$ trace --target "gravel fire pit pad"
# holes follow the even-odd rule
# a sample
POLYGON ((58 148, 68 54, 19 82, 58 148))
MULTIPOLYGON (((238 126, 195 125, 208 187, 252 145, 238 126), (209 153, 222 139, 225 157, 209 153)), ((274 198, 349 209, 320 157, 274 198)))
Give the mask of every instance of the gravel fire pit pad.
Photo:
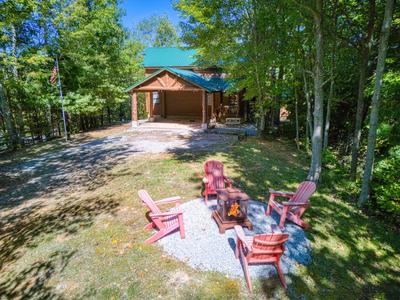
MULTIPOLYGON (((240 260, 236 259, 234 255, 236 236, 234 229, 228 230, 223 234, 219 234, 218 227, 215 222, 211 217, 211 213, 216 207, 216 200, 210 200, 207 208, 202 199, 196 199, 185 203, 180 206, 184 213, 184 222, 186 238, 182 240, 178 232, 169 235, 158 241, 164 251, 180 260, 185 262, 192 267, 200 270, 221 272, 231 277, 243 277, 243 271, 240 260)), ((310 244, 303 230, 299 227, 287 221, 284 231, 289 234, 289 240, 285 243, 286 247, 286 251, 281 258, 281 266, 284 273, 294 273, 298 264, 308 264, 311 260, 311 255, 310 244)), ((257 201, 249 200, 248 216, 253 225, 253 232, 244 228, 246 235, 252 235, 270 232, 271 226, 279 223, 279 215, 274 212, 269 216, 265 215, 267 205, 257 201)), ((252 277, 268 277, 276 275, 276 271, 273 265, 266 264, 264 265, 252 265, 250 268, 250 273, 252 277)))

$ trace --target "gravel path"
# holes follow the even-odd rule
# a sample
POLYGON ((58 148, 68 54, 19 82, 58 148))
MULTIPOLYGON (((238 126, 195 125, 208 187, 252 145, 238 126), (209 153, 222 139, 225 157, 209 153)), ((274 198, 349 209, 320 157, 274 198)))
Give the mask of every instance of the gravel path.
POLYGON ((0 165, 0 174, 10 182, 19 182, 16 184, 0 185, 0 203, 15 203, 41 194, 49 193, 51 189, 62 195, 61 189, 68 189, 74 186, 91 186, 95 184, 99 184, 100 180, 95 181, 98 175, 104 174, 107 170, 131 157, 144 154, 171 153, 190 150, 211 150, 222 147, 237 141, 237 136, 204 133, 197 130, 173 129, 162 130, 141 128, 133 129, 69 147, 61 150, 50 152, 19 162, 0 165))
MULTIPOLYGON (((243 277, 243 271, 239 260, 234 257, 234 251, 236 236, 234 230, 228 230, 223 234, 219 234, 217 225, 211 217, 212 210, 215 209, 216 201, 209 201, 209 207, 205 205, 202 199, 196 199, 180 205, 184 212, 184 221, 186 236, 185 240, 180 239, 179 233, 172 234, 162 239, 158 242, 165 251, 169 254, 197 269, 208 271, 216 271, 224 273, 231 277, 243 277)), ((284 273, 295 273, 298 264, 307 264, 311 261, 311 256, 310 244, 305 235, 304 231, 299 227, 290 223, 286 223, 285 232, 289 233, 289 239, 286 243, 286 250, 281 259, 281 265, 284 273)), ((269 217, 265 216, 266 205, 260 202, 251 200, 249 203, 248 213, 249 217, 252 222, 254 227, 253 232, 245 229, 245 233, 251 235, 268 232, 273 224, 277 225, 279 216, 275 212, 269 217)), ((252 277, 268 277, 276 275, 276 271, 273 265, 250 266, 250 272, 252 277)))

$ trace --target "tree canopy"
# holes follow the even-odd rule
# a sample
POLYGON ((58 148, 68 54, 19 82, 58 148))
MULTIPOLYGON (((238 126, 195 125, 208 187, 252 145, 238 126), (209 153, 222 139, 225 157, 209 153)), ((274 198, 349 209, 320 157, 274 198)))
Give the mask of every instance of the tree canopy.
POLYGON ((170 22, 168 17, 164 15, 154 15, 142 20, 137 24, 133 30, 133 37, 137 40, 141 42, 145 47, 175 47, 179 46, 179 40, 176 27, 170 22))
MULTIPOLYGON (((334 156, 339 163, 335 167, 344 168, 355 182, 358 196, 362 174, 364 174, 364 182, 359 204, 364 207, 371 178, 371 168, 374 156, 379 165, 377 178, 372 177, 373 198, 380 199, 378 204, 400 208, 400 196, 397 184, 388 183, 386 196, 378 195, 375 185, 398 162, 399 158, 395 153, 399 142, 399 119, 392 114, 398 114, 399 79, 399 11, 393 9, 393 1, 326 1, 318 0, 312 1, 294 0, 290 1, 204 0, 182 0, 174 4, 184 19, 181 23, 183 41, 189 46, 199 49, 199 59, 205 65, 216 65, 237 79, 236 84, 238 88, 246 88, 246 99, 256 98, 258 127, 272 134, 284 130, 286 137, 294 137, 298 145, 306 150, 311 149, 309 180, 323 181, 323 168, 328 166, 334 156), (290 112, 292 123, 279 125, 279 107, 285 107, 290 112), (381 101, 382 105, 381 113, 376 109, 381 101), (387 58, 382 54, 387 50, 387 58)), ((391 173, 396 179, 398 174, 391 173)))
POLYGON ((124 89, 133 82, 144 76, 144 71, 141 65, 143 49, 148 46, 175 46, 180 43, 175 27, 166 16, 154 16, 140 21, 136 27, 132 29, 136 34, 123 27, 121 19, 124 13, 120 7, 118 1, 108 0, 84 1, 86 0, 49 1, 11 0, 0 3, 1 18, 0 61, 0 106, 2 130, 1 137, 1 148, 15 149, 22 146, 28 141, 47 140, 62 134, 61 106, 58 86, 49 84, 50 73, 58 58, 60 76, 69 133, 96 128, 102 125, 129 119, 131 110, 129 98, 124 89))

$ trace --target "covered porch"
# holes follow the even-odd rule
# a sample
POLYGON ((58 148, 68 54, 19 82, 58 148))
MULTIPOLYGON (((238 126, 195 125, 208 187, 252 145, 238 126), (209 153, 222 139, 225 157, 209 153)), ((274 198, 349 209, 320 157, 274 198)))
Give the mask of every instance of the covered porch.
POLYGON ((192 71, 170 68, 166 67, 159 70, 133 85, 126 90, 131 94, 132 108, 132 127, 139 126, 138 117, 138 93, 145 93, 145 110, 149 122, 162 122, 166 123, 176 120, 200 124, 203 129, 207 129, 211 121, 217 121, 217 119, 224 111, 224 97, 223 93, 229 85, 223 78, 217 77, 206 78, 192 71))

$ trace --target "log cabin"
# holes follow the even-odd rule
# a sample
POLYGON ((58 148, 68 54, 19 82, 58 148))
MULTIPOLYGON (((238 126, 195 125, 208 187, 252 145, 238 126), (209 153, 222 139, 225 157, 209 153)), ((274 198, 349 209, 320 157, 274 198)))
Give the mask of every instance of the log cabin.
POLYGON ((125 90, 131 95, 132 107, 132 126, 138 126, 138 100, 137 93, 145 93, 145 107, 147 116, 149 121, 156 121, 165 119, 174 120, 189 120, 193 122, 201 122, 202 128, 208 128, 210 122, 223 122, 229 118, 237 118, 244 122, 248 119, 250 107, 249 102, 243 100, 244 91, 232 92, 227 93, 232 81, 216 67, 203 68, 196 64, 196 51, 177 48, 163 48, 154 47, 145 49, 144 54, 143 66, 145 70, 145 78, 135 83, 125 90))

